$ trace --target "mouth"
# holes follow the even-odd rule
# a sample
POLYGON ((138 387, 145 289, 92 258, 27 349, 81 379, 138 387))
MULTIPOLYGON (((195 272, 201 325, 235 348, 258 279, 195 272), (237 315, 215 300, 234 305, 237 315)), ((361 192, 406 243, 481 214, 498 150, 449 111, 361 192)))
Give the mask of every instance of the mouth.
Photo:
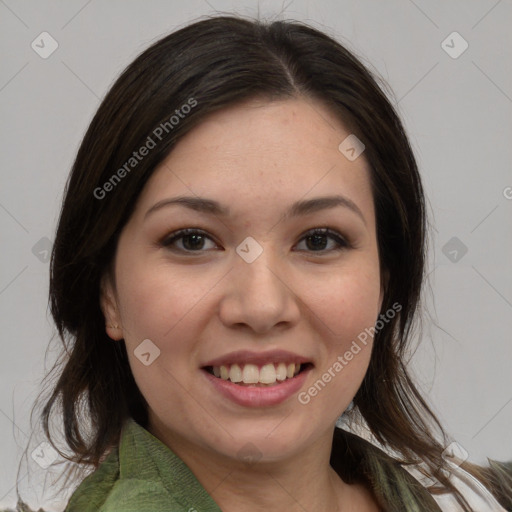
POLYGON ((312 368, 312 363, 306 362, 301 363, 280 361, 282 362, 269 362, 264 364, 240 363, 228 364, 216 366, 206 366, 201 369, 220 380, 227 381, 242 387, 271 387, 278 386, 296 377, 312 368))

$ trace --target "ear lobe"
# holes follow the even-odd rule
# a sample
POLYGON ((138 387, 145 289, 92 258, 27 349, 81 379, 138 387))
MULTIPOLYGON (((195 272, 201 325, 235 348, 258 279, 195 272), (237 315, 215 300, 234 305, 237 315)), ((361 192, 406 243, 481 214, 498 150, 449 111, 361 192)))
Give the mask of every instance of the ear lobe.
POLYGON ((117 305, 117 301, 114 287, 110 276, 105 275, 101 278, 100 287, 100 307, 103 313, 106 323, 105 327, 107 335, 113 340, 117 341, 123 339, 123 330, 117 305))

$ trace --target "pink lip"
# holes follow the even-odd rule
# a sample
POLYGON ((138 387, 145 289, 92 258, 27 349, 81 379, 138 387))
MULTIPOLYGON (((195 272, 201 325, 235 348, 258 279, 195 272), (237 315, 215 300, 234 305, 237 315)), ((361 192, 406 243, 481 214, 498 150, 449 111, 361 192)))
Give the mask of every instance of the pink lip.
POLYGON ((303 385, 311 368, 310 366, 294 377, 272 386, 242 386, 220 378, 216 377, 205 370, 201 372, 219 393, 239 405, 246 407, 266 407, 280 404, 298 392, 303 385))
POLYGON ((209 366, 226 366, 234 364, 253 364, 259 366, 270 363, 293 363, 298 364, 311 363, 311 360, 294 353, 282 350, 274 350, 263 352, 256 352, 244 350, 233 352, 209 361, 202 365, 203 368, 209 366))

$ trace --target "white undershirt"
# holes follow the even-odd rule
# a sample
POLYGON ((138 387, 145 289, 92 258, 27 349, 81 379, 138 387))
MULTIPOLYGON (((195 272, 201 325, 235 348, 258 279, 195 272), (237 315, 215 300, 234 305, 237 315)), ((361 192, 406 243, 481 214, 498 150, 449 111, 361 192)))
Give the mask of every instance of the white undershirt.
MULTIPOLYGON (((490 492, 481 482, 459 466, 449 461, 446 461, 450 468, 450 473, 448 477, 453 485, 457 488, 464 497, 474 512, 506 512, 506 510, 501 506, 490 492)), ((463 510, 452 493, 444 494, 431 494, 443 512, 463 512, 463 510)), ((425 479, 415 468, 404 466, 408 471, 425 486, 432 483, 432 480, 425 479)))

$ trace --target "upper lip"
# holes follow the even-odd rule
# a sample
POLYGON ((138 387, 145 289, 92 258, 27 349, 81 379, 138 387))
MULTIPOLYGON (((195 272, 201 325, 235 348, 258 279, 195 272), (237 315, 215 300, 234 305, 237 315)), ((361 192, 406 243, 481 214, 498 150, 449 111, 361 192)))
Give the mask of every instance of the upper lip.
POLYGON ((274 350, 262 352, 257 352, 245 350, 234 351, 206 362, 202 367, 215 366, 215 367, 232 365, 233 364, 249 364, 262 365, 270 363, 293 363, 298 364, 311 363, 311 359, 289 351, 281 350, 274 350))

